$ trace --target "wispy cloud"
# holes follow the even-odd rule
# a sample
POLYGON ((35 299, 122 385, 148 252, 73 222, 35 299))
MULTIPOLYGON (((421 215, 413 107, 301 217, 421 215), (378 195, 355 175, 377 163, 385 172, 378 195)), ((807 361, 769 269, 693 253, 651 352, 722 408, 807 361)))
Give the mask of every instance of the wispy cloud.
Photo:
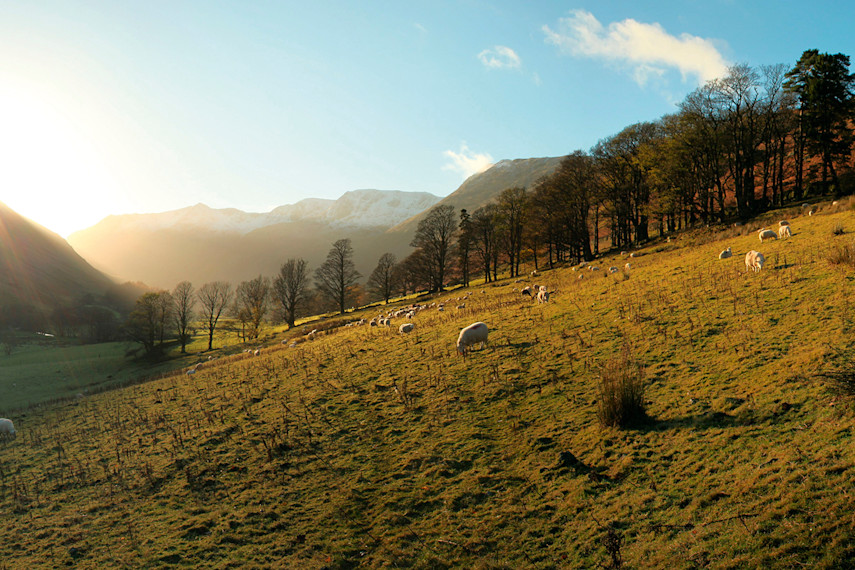
POLYGON ((492 48, 486 49, 478 54, 478 58, 482 64, 489 68, 496 69, 519 69, 522 64, 521 59, 514 50, 508 47, 497 45, 492 48))
POLYGON ((448 150, 444 151, 443 155, 450 161, 443 166, 443 170, 459 172, 465 179, 475 174, 485 171, 492 165, 494 160, 491 155, 484 153, 473 153, 465 143, 461 143, 459 152, 448 150))
POLYGON ((605 27, 591 13, 584 10, 574 10, 568 17, 560 19, 557 30, 543 26, 547 42, 574 56, 597 58, 626 66, 637 83, 643 85, 652 78, 661 76, 670 69, 676 69, 681 73, 684 81, 690 76, 694 76, 699 84, 726 75, 728 63, 715 46, 713 41, 684 33, 677 36, 669 35, 659 23, 643 23, 630 19, 612 23, 605 27))

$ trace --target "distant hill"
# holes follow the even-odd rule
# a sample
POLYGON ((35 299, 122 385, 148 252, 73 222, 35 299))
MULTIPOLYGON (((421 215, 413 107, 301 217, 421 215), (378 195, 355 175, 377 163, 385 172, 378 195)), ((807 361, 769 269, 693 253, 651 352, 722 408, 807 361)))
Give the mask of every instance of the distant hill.
POLYGON ((89 296, 102 297, 113 284, 110 279, 89 265, 63 238, 17 213, 4 204, 0 203, 0 311, 9 311, 13 307, 24 307, 48 314, 55 307, 72 304, 77 300, 89 296))
MULTIPOLYGON (((493 201, 501 192, 509 188, 518 187, 528 188, 539 179, 554 172, 564 157, 547 157, 524 159, 502 160, 483 172, 471 176, 453 193, 439 201, 437 205, 453 205, 456 211, 465 208, 470 212, 493 201)), ((411 236, 414 234, 419 222, 427 213, 426 210, 410 218, 390 229, 389 233, 411 236)))
POLYGON ((346 193, 336 200, 310 199, 277 208, 267 213, 248 213, 233 209, 213 209, 203 204, 164 213, 109 216, 94 226, 71 235, 68 240, 84 257, 101 270, 125 280, 141 281, 153 286, 170 289, 180 280, 188 280, 197 285, 214 280, 225 280, 234 283, 261 275, 273 276, 288 258, 301 257, 307 260, 312 271, 322 263, 333 242, 344 237, 353 241, 355 264, 365 280, 383 253, 390 252, 402 257, 409 252, 409 241, 390 240, 384 231, 393 225, 433 206, 440 198, 430 193, 374 190, 357 190, 346 193))

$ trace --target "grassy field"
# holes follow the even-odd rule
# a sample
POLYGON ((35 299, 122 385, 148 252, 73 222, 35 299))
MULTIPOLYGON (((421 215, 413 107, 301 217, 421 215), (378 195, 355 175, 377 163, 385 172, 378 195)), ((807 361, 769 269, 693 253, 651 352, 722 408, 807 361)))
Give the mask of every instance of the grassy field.
POLYGON ((28 410, 14 417, 20 433, 14 441, 0 443, 0 567, 434 568, 855 568, 855 415, 849 402, 816 376, 834 365, 837 351, 853 349, 853 266, 830 264, 830 253, 854 242, 855 211, 827 205, 810 218, 795 209, 764 221, 772 228, 783 215, 792 222, 793 238, 760 244, 755 231, 764 223, 694 233, 635 252, 598 261, 601 271, 558 269, 520 283, 509 281, 436 297, 447 309, 420 311, 410 335, 397 334, 398 318, 391 327, 341 326, 290 348, 273 338, 257 358, 242 352, 207 363, 192 377, 185 374, 28 410), (625 353, 644 366, 648 422, 630 429, 602 428, 597 419, 599 376, 605 365, 625 353), (490 346, 463 359, 454 352, 459 328, 479 320, 491 326, 490 346), (536 304, 514 290, 537 281, 555 292, 548 304, 536 304), (746 273, 743 258, 748 249, 763 251, 768 262, 760 274, 746 273), (632 269, 609 275, 607 268, 628 262, 632 269), (735 257, 719 261, 717 253, 729 245, 735 257))

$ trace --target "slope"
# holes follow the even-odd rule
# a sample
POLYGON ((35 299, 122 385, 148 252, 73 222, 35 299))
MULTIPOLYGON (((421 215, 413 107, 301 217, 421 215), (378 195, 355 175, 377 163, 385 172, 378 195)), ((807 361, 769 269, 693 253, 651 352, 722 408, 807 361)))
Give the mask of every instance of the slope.
POLYGON ((815 376, 833 362, 834 349, 852 348, 851 269, 829 263, 830 254, 853 241, 855 211, 825 206, 810 218, 793 211, 777 213, 792 222, 793 238, 760 244, 755 229, 778 222, 770 217, 742 227, 700 232, 638 251, 632 259, 601 259, 600 271, 555 269, 536 278, 554 292, 551 302, 538 305, 515 290, 524 284, 507 281, 437 297, 448 310, 429 308, 416 314, 414 333, 401 336, 394 327, 349 326, 329 330, 291 348, 276 341, 256 356, 239 355, 203 364, 200 371, 16 415, 20 436, 0 447, 0 510, 7 514, 0 535, 0 555, 9 566, 254 567, 313 568, 590 568, 621 563, 632 568, 852 568, 855 521, 853 411, 815 376), (626 348, 646 368, 648 423, 632 429, 601 428, 596 420, 600 367, 626 348), (453 350, 458 329, 479 319, 492 327, 489 346, 462 360, 453 350), (761 249, 768 261, 760 274, 746 273, 742 258, 749 249, 761 249), (718 251, 731 245, 735 257, 718 261, 718 251), (632 268, 612 274, 605 269, 630 261, 632 268))
POLYGON ((0 203, 0 297, 5 305, 16 304, 47 312, 54 307, 71 302, 85 295, 102 296, 111 284, 110 280, 92 267, 77 254, 68 243, 59 236, 27 219, 0 203))
MULTIPOLYGON (((470 212, 493 201, 506 189, 517 187, 529 188, 538 180, 552 173, 558 166, 563 157, 502 160, 483 172, 470 176, 456 191, 442 199, 435 205, 452 205, 457 212, 465 208, 470 212)), ((414 234, 420 220, 427 215, 429 209, 404 221, 390 229, 388 233, 409 236, 414 234)))

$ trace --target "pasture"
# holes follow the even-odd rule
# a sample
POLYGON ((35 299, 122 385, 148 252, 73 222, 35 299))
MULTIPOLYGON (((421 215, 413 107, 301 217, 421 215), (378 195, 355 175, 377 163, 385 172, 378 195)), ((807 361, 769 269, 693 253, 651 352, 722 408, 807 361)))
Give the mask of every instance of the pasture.
POLYGON ((0 442, 0 567, 396 568, 852 568, 855 557, 855 415, 850 403, 816 375, 834 365, 837 352, 853 350, 853 267, 828 262, 835 249, 854 243, 855 211, 830 205, 810 217, 791 210, 792 238, 759 242, 757 228, 777 226, 777 218, 729 229, 698 231, 637 251, 630 269, 611 274, 604 269, 629 261, 618 255, 595 261, 602 271, 562 269, 439 295, 446 311, 427 309, 416 314, 412 333, 398 334, 399 318, 389 327, 350 326, 326 331, 291 348, 275 340, 257 356, 241 353, 205 363, 193 377, 179 373, 151 382, 26 410, 15 417, 18 438, 0 442), (604 428, 597 421, 599 378, 605 364, 622 365, 618 355, 628 355, 644 368, 648 422, 626 429, 604 428), (489 345, 461 359, 453 345, 461 328, 478 320, 490 325, 489 345), (538 283, 553 292, 548 303, 540 304, 514 290, 538 283), (760 273, 745 273, 744 256, 751 248, 763 252, 767 261, 760 273), (717 254, 730 245, 734 256, 720 261, 717 254))

